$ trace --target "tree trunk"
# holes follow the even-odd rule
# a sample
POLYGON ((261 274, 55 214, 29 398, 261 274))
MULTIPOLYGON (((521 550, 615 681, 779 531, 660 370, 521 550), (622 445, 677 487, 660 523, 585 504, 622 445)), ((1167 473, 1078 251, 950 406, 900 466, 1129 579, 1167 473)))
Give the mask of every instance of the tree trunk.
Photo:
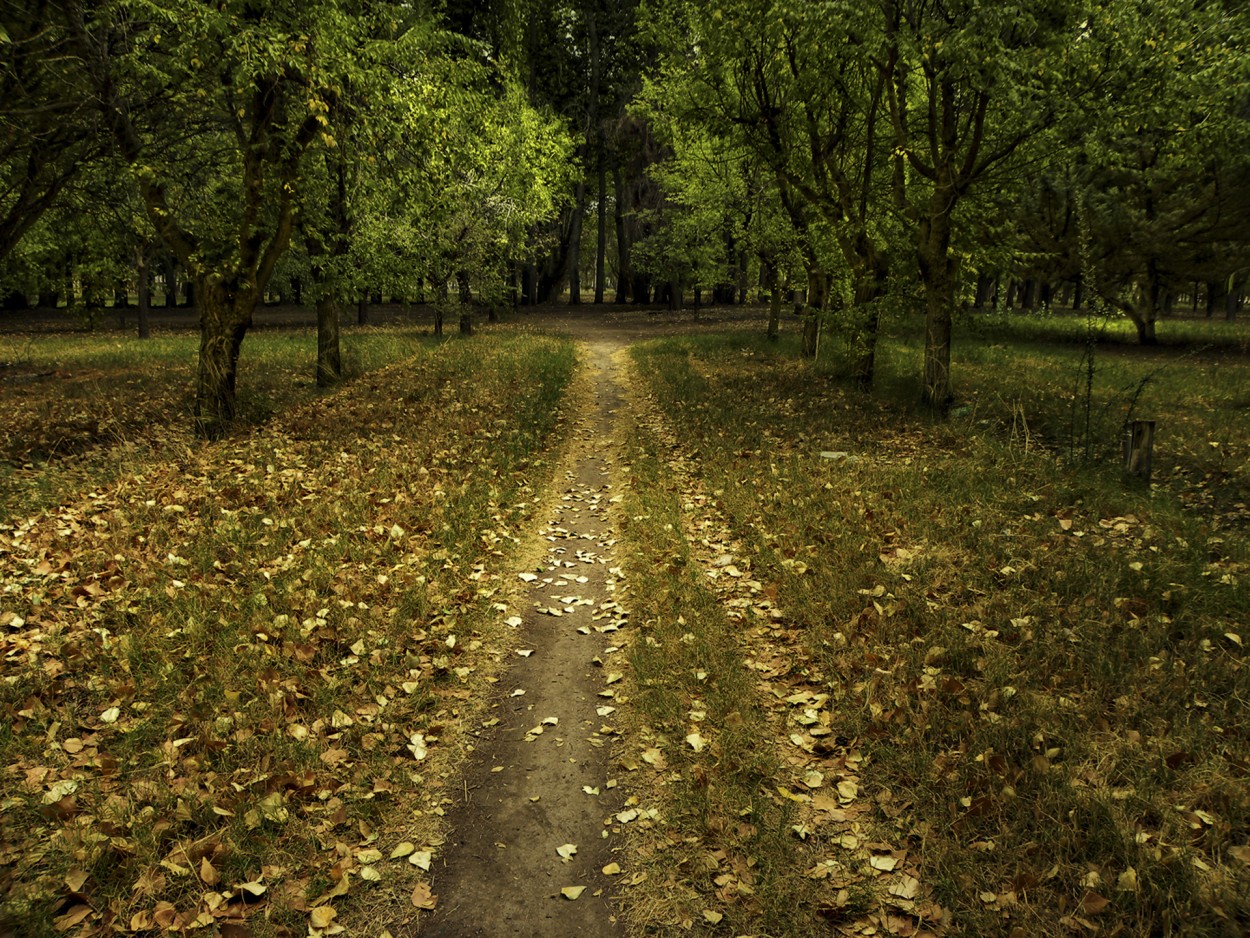
POLYGON ((201 335, 194 414, 197 433, 209 439, 216 439, 223 435, 237 414, 236 380, 240 347, 250 325, 257 299, 256 290, 200 281, 196 293, 201 335))
POLYGON ((872 388, 875 378, 875 352, 879 334, 880 312, 879 298, 885 293, 888 267, 884 259, 874 252, 856 278, 852 314, 855 318, 855 327, 852 333, 852 377, 861 390, 867 391, 872 388))
POLYGON ((1226 295, 1225 284, 1221 281, 1209 281, 1206 286, 1206 305, 1205 309, 1207 318, 1212 318, 1217 307, 1224 299, 1226 295))
POLYGON ((538 272, 536 264, 530 263, 524 266, 522 273, 522 292, 524 305, 533 306, 538 303, 538 272))
POLYGON ((473 335, 472 308, 472 296, 469 275, 467 271, 457 271, 456 278, 458 291, 459 311, 459 332, 463 335, 473 335))
POLYGON ((1076 311, 1082 308, 1084 301, 1084 287, 1082 277, 1078 275, 1075 280, 1073 288, 1072 309, 1076 311))
POLYGON ((138 336, 141 340, 150 338, 151 274, 148 264, 148 257, 142 245, 136 248, 137 302, 138 336))
POLYGON ((318 352, 316 368, 316 382, 319 387, 330 387, 342 381, 342 370, 340 344, 339 306, 334 296, 323 290, 316 303, 318 352))
POLYGON ((630 260, 630 247, 627 235, 624 211, 624 187, 620 165, 614 165, 613 169, 615 202, 614 207, 614 216, 617 239, 617 289, 615 301, 619 305, 630 301, 629 293, 633 275, 630 260))
POLYGON ((1139 344, 1150 346, 1158 344, 1156 329, 1156 323, 1153 318, 1137 317, 1132 317, 1136 331, 1139 344))
POLYGON ((938 182, 929 204, 929 209, 920 226, 919 259, 926 300, 926 327, 923 378, 923 401, 930 408, 944 412, 952 400, 950 369, 953 307, 955 300, 955 263, 950 254, 951 214, 957 199, 944 172, 940 172, 938 182))
POLYGON ((176 308, 178 296, 178 277, 176 260, 170 255, 166 255, 164 266, 164 308, 171 309, 176 308))
POLYGON ((357 325, 364 325, 368 324, 369 314, 368 316, 369 307, 367 295, 362 294, 358 300, 357 305, 357 325))
POLYGON ((801 352, 804 357, 814 358, 818 355, 821 324, 821 316, 825 306, 827 286, 827 277, 824 272, 817 269, 809 269, 808 277, 807 303, 804 309, 801 352))
POLYGON ((767 331, 767 339, 771 342, 778 342, 779 336, 781 311, 783 303, 783 290, 776 264, 771 262, 768 266, 768 274, 769 280, 768 287, 770 294, 769 317, 767 331))
POLYGON ((600 148, 598 162, 597 244, 595 293, 594 304, 604 304, 606 268, 606 172, 605 159, 602 146, 600 148))
POLYGON ((586 194, 585 180, 581 178, 576 185, 573 213, 570 225, 567 271, 570 305, 581 305, 580 283, 580 246, 585 208, 586 194))
POLYGON ((977 309, 986 309, 991 307, 993 293, 995 285, 995 278, 985 273, 978 273, 976 293, 974 304, 977 309))
POLYGON ((1031 311, 1035 309, 1037 304, 1037 282, 1034 278, 1029 278, 1024 281, 1023 290, 1021 301, 1021 308, 1025 311, 1031 311))

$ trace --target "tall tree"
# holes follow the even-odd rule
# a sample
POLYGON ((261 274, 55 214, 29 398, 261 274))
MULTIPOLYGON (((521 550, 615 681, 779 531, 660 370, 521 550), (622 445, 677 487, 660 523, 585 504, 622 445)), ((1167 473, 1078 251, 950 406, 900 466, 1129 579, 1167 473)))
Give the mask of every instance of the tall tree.
POLYGON ((153 226, 193 279, 201 335, 195 402, 197 428, 208 437, 219 435, 235 417, 237 362, 254 310, 291 238, 307 151, 315 145, 333 146, 326 117, 340 94, 346 74, 357 66, 358 24, 334 2, 257 4, 238 2, 209 6, 187 0, 159 5, 129 0, 104 8, 100 21, 84 22, 77 38, 118 152, 131 167, 153 226))
POLYGON ((1052 123, 1071 94, 1070 50, 1080 23, 1076 6, 1066 0, 985 4, 970 0, 936 3, 926 0, 881 0, 882 38, 876 55, 887 81, 887 99, 894 137, 894 181, 900 212, 914 226, 916 252, 926 305, 923 397, 930 406, 944 410, 952 398, 950 367, 952 326, 958 283, 957 229, 970 191, 992 183, 993 175, 1052 123))

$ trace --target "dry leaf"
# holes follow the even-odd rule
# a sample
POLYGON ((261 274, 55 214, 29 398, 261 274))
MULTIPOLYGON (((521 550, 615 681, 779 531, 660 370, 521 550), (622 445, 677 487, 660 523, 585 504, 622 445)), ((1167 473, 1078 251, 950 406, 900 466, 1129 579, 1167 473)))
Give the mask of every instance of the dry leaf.
POLYGON ((563 897, 569 900, 576 900, 579 898, 586 888, 585 886, 570 886, 561 888, 561 893, 563 897))
POLYGON ((438 897, 432 894, 430 885, 427 883, 418 883, 414 889, 411 896, 411 901, 414 907, 424 910, 433 910, 436 906, 438 897))
POLYGON ((217 886, 220 882, 220 874, 212 865, 207 857, 203 857, 201 860, 199 875, 202 882, 206 885, 211 886, 217 886))
POLYGON ((338 912, 332 907, 327 905, 313 909, 310 915, 310 923, 314 929, 323 929, 329 927, 336 917, 338 912))

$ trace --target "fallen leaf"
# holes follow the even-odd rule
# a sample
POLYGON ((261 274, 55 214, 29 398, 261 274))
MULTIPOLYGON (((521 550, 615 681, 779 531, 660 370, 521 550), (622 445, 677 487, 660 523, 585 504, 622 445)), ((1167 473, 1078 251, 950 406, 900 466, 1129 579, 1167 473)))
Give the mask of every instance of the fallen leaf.
POLYGON ((397 859, 409 856, 416 850, 415 845, 409 842, 402 842, 393 849, 390 855, 390 859, 397 859))
POLYGON ((622 872, 620 866, 614 862, 606 865, 601 870, 602 874, 610 876, 614 875, 618 875, 622 872))
POLYGON ((890 894, 903 899, 914 899, 919 894, 920 888, 920 881, 913 876, 903 875, 902 879, 890 885, 888 890, 890 894))
POLYGON ((79 904, 72 907, 65 913, 53 919, 53 926, 58 931, 67 931, 79 925, 93 914, 93 910, 89 905, 79 904))
POLYGON ((411 901, 414 907, 425 910, 433 910, 436 906, 438 897, 432 894, 430 885, 427 883, 418 883, 411 894, 411 901))
POLYGON ((310 916, 310 923, 313 928, 320 929, 328 928, 337 916, 336 910, 329 905, 325 905, 312 910, 310 916))
POLYGON ((575 844, 567 843, 556 848, 556 852, 565 862, 569 862, 573 855, 577 853, 577 848, 575 844))
POLYGON ((705 910, 702 911, 702 915, 705 921, 714 925, 719 924, 723 918, 723 914, 713 910, 705 910))
POLYGON ((1110 902, 1110 900, 1093 891, 1088 891, 1082 900, 1081 906, 1086 915, 1096 915, 1102 912, 1110 902))
POLYGON ((416 851, 409 856, 409 863, 425 871, 429 871, 432 863, 432 851, 416 851))
POLYGON ((210 862, 208 857, 203 857, 201 861, 199 873, 200 878, 205 885, 214 886, 220 882, 220 875, 210 862))
POLYGON ((563 897, 569 900, 576 900, 579 898, 586 888, 585 886, 569 886, 561 888, 561 893, 563 897))

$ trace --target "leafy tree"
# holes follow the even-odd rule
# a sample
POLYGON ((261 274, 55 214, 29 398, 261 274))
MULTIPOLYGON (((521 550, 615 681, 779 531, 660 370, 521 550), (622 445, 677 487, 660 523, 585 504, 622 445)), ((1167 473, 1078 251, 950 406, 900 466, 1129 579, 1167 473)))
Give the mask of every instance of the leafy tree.
POLYGON ((102 8, 97 19, 85 22, 76 39, 120 155, 130 165, 153 226, 193 279, 201 332, 195 411, 201 433, 218 435, 236 412, 235 379, 240 348, 256 305, 290 241, 310 149, 335 146, 326 117, 359 65, 357 51, 366 39, 359 18, 348 15, 339 3, 225 3, 211 7, 188 0, 157 5, 141 0, 124 0, 102 8))
POLYGON ((73 40, 77 11, 74 5, 40 0, 10 0, 0 14, 0 261, 7 257, 42 215, 51 208, 80 172, 106 152, 98 111, 92 105, 91 89, 76 63, 77 49, 73 40))
POLYGON ((1250 101, 1245 90, 1250 76, 1246 15, 1204 0, 1178 0, 1161 6, 1132 0, 1106 4, 1089 19, 1077 45, 1101 92, 1081 115, 1085 131, 1073 162, 1071 196, 1088 232, 1087 263, 1094 277, 1091 286, 1132 321, 1142 344, 1156 343, 1156 323, 1164 308, 1167 294, 1194 280, 1219 281, 1250 262, 1250 101))
POLYGON ((1068 56, 1079 26, 1078 9, 1066 0, 988 5, 968 0, 937 4, 924 0, 882 0, 883 32, 877 55, 888 81, 886 98, 893 127, 895 188, 901 213, 913 226, 918 264, 926 302, 923 396, 929 405, 942 409, 951 401, 950 360, 953 314, 957 299, 959 258, 953 247, 969 192, 994 183, 996 174, 1054 122, 1072 91, 1068 56))

